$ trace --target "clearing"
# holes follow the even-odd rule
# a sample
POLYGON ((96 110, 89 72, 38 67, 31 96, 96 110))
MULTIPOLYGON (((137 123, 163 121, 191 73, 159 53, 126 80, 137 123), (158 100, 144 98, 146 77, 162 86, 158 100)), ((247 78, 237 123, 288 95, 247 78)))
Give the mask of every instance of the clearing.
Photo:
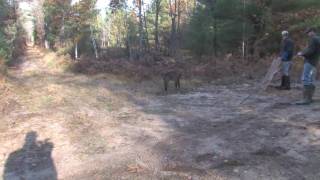
POLYGON ((148 81, 137 83, 118 77, 106 74, 91 76, 69 73, 51 69, 44 61, 44 52, 29 48, 19 67, 9 70, 9 82, 0 94, 0 144, 0 176, 7 180, 53 180, 57 179, 68 180, 75 179, 79 180, 94 179, 99 180, 110 179, 225 179, 262 180, 266 179, 289 180, 320 179, 320 103, 305 107, 293 106, 288 103, 300 98, 300 90, 296 89, 289 92, 280 92, 272 90, 267 93, 255 95, 244 104, 238 105, 248 94, 253 93, 252 82, 244 83, 211 83, 197 88, 164 94, 161 89, 163 82, 148 81))

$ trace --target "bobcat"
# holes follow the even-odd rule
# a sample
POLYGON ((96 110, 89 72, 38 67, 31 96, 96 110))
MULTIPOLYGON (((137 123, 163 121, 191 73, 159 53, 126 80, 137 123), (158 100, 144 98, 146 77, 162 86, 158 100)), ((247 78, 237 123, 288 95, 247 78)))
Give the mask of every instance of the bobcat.
POLYGON ((180 72, 174 71, 169 71, 165 73, 162 76, 164 83, 164 90, 166 91, 168 90, 168 86, 170 81, 174 81, 175 85, 176 90, 177 89, 180 88, 180 81, 182 74, 180 72))

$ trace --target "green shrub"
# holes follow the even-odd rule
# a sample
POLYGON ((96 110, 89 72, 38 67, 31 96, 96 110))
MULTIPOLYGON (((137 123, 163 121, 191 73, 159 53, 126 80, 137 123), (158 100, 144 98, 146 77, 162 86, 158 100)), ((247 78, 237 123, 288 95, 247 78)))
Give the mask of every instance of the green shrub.
POLYGON ((5 59, 3 60, 8 60, 10 58, 11 54, 11 47, 9 43, 8 45, 8 43, 5 36, 4 35, 0 30, 0 58, 5 59))

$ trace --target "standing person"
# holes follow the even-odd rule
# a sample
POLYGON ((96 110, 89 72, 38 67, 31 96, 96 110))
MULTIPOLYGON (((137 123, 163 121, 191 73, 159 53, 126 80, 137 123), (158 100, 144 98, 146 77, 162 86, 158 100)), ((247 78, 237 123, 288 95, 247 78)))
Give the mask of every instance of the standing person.
POLYGON ((298 53, 298 56, 304 57, 304 66, 303 70, 302 79, 304 87, 303 92, 303 100, 295 104, 299 105, 308 105, 312 103, 312 98, 315 92, 315 86, 313 83, 315 79, 316 73, 316 67, 318 63, 320 55, 320 38, 316 33, 314 28, 307 28, 306 33, 310 38, 308 47, 304 50, 298 53))
POLYGON ((292 40, 289 36, 289 32, 287 31, 282 31, 282 39, 281 44, 280 57, 282 62, 281 69, 282 74, 281 85, 276 89, 285 90, 290 90, 290 72, 292 64, 293 53, 294 49, 294 43, 292 40))

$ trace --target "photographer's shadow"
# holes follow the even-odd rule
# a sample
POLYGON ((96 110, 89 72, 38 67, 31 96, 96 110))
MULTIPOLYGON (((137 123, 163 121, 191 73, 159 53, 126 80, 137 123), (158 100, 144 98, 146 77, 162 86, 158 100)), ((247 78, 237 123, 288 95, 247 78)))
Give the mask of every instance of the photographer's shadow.
POLYGON ((5 164, 5 169, 3 175, 4 180, 57 180, 57 174, 55 166, 53 160, 51 156, 53 148, 53 144, 47 140, 41 141, 37 141, 37 133, 33 131, 27 133, 24 146, 20 149, 10 154, 5 164))

